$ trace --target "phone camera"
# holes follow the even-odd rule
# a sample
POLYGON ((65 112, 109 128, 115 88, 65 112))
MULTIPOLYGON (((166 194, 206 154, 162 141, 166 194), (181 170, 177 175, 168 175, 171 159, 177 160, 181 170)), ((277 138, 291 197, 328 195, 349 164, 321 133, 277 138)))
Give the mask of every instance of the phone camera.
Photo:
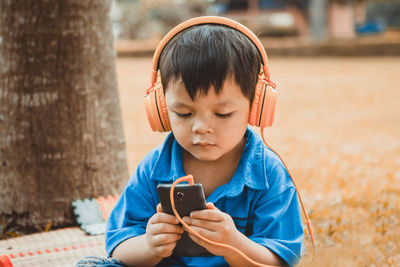
POLYGON ((177 196, 179 201, 182 202, 183 202, 184 198, 184 193, 182 192, 177 192, 177 196))

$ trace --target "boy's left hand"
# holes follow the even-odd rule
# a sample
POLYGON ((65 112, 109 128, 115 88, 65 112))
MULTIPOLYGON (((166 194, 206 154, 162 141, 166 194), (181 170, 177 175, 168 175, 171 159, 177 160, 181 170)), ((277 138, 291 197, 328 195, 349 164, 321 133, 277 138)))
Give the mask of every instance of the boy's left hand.
MULTIPOLYGON (((207 209, 199 211, 195 211, 190 214, 190 217, 184 217, 183 220, 194 230, 204 237, 213 241, 230 245, 235 247, 240 238, 240 233, 237 229, 230 215, 221 211, 215 207, 213 203, 209 202, 207 205, 207 209)), ((190 238, 213 254, 220 256, 224 256, 228 252, 226 248, 214 245, 204 241, 192 234, 186 229, 189 233, 190 238)))

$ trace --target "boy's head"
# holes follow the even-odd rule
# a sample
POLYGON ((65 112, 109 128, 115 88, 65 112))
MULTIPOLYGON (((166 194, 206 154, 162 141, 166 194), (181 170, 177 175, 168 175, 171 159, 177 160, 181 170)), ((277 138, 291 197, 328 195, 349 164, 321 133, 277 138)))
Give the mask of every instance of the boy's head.
POLYGON ((193 18, 181 23, 169 31, 159 44, 153 56, 151 80, 151 86, 146 90, 145 101, 146 114, 153 131, 165 132, 172 129, 169 117, 170 111, 166 105, 168 92, 171 88, 184 87, 183 93, 192 101, 196 101, 201 96, 207 96, 211 90, 218 97, 222 92, 225 84, 228 79, 230 84, 238 88, 241 97, 245 98, 250 108, 248 124, 263 128, 272 126, 275 110, 275 105, 277 97, 276 85, 271 81, 268 66, 268 59, 263 45, 254 33, 239 23, 227 18, 212 16, 202 16, 204 17, 193 18), (161 82, 156 81, 160 70, 161 82))
POLYGON ((224 26, 212 24, 205 24, 191 27, 176 35, 166 46, 161 54, 159 67, 161 76, 161 80, 165 93, 165 98, 170 124, 176 140, 188 153, 198 160, 211 161, 216 160, 228 154, 240 155, 244 134, 249 120, 250 104, 254 97, 256 85, 261 66, 261 57, 255 45, 242 33, 234 29, 224 26))
POLYGON ((187 29, 176 35, 166 46, 161 54, 159 67, 161 75, 161 80, 164 90, 167 91, 170 84, 176 82, 182 81, 189 96, 193 100, 199 95, 207 95, 210 88, 214 88, 216 94, 220 93, 226 78, 233 78, 236 83, 240 88, 242 93, 251 103, 254 97, 254 92, 261 66, 261 57, 258 50, 249 38, 242 33, 227 26, 212 24, 195 25, 187 29))

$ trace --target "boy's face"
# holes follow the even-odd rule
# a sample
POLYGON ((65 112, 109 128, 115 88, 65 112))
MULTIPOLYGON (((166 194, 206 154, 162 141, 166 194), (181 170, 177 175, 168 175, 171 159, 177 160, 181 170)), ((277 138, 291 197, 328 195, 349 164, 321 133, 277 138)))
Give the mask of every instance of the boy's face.
POLYGON ((249 101, 242 93, 240 88, 233 79, 228 77, 225 81, 221 92, 217 95, 214 89, 210 88, 207 95, 197 95, 194 102, 192 101, 185 89, 183 82, 179 81, 170 83, 165 95, 167 108, 173 134, 180 145, 196 159, 204 161, 213 161, 218 159, 233 149, 241 141, 244 136, 248 122, 250 105, 249 101))

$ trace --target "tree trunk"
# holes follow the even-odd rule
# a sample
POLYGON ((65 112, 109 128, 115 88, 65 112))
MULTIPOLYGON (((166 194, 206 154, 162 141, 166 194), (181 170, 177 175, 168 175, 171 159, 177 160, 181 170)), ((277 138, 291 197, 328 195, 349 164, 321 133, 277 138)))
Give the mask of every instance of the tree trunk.
POLYGON ((0 219, 12 219, 15 226, 40 228, 49 223, 56 226, 61 226, 75 223, 70 201, 75 199, 119 193, 128 176, 125 148, 116 82, 113 42, 110 14, 111 0, 0 0, 0 206, 0 219))

